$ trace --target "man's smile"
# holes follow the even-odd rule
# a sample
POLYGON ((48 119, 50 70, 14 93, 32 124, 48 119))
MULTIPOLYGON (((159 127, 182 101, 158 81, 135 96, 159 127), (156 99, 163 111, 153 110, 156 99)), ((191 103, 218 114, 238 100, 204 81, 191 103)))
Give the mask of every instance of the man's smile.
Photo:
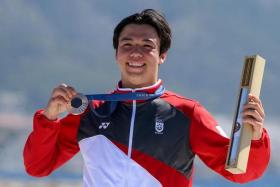
POLYGON ((144 66, 145 68, 146 64, 142 62, 128 62, 126 63, 127 69, 127 71, 131 73, 142 73, 144 70, 144 66))
POLYGON ((145 63, 141 62, 129 62, 126 64, 130 67, 138 68, 141 67, 145 66, 145 63))

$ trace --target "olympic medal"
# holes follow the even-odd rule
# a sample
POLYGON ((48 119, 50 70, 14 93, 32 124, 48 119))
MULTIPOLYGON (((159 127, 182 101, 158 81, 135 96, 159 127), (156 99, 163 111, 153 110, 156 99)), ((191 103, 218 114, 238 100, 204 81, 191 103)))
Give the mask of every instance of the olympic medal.
POLYGON ((86 96, 80 93, 76 94, 78 95, 75 95, 67 106, 67 111, 72 114, 75 115, 79 115, 83 113, 86 109, 88 105, 89 102, 86 96))

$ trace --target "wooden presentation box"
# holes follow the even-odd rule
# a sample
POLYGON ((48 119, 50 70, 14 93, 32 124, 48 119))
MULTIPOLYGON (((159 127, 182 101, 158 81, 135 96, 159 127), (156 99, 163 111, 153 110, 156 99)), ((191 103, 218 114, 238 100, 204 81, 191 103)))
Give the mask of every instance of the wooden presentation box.
POLYGON ((265 59, 258 55, 253 56, 245 57, 245 62, 243 68, 240 85, 240 89, 235 116, 233 122, 231 135, 231 139, 228 151, 227 158, 225 166, 225 169, 234 174, 238 174, 245 173, 246 171, 249 154, 252 136, 252 127, 248 124, 242 124, 242 117, 241 113, 243 109, 243 106, 246 102, 247 104, 248 94, 251 93, 257 97, 259 97, 260 93, 265 64, 265 59))

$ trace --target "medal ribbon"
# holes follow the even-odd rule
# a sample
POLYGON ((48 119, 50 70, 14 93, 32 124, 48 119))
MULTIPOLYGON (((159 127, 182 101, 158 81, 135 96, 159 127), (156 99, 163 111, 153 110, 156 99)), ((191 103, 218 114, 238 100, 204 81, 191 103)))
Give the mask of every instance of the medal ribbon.
POLYGON ((101 94, 85 95, 89 101, 95 100, 110 101, 121 101, 138 100, 147 100, 156 98, 161 96, 164 92, 165 88, 162 86, 160 86, 153 95, 145 92, 134 92, 124 93, 106 94, 101 94))
POLYGON ((81 102, 80 106, 72 110, 72 114, 80 114, 84 112, 87 107, 88 103, 90 106, 91 112, 95 115, 101 118, 109 117, 115 110, 117 105, 118 100, 119 101, 123 101, 142 100, 142 101, 151 100, 161 96, 164 93, 165 89, 162 85, 152 94, 144 92, 134 92, 124 93, 104 94, 100 94, 84 95, 81 97, 86 97, 86 99, 78 98, 80 104, 81 102), (110 105, 109 111, 108 113, 104 115, 97 112, 92 105, 93 100, 109 101, 109 107, 110 105), (88 100, 89 101, 84 101, 84 100, 88 100))

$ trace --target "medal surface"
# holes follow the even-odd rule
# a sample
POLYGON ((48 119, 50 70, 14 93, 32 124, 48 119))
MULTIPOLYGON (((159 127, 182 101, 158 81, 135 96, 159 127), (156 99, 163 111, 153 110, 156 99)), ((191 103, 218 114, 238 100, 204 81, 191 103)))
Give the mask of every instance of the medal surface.
POLYGON ((86 96, 80 93, 78 93, 78 94, 74 96, 69 104, 68 103, 67 110, 68 112, 74 115, 79 115, 83 113, 86 109, 88 105, 89 102, 86 96))

